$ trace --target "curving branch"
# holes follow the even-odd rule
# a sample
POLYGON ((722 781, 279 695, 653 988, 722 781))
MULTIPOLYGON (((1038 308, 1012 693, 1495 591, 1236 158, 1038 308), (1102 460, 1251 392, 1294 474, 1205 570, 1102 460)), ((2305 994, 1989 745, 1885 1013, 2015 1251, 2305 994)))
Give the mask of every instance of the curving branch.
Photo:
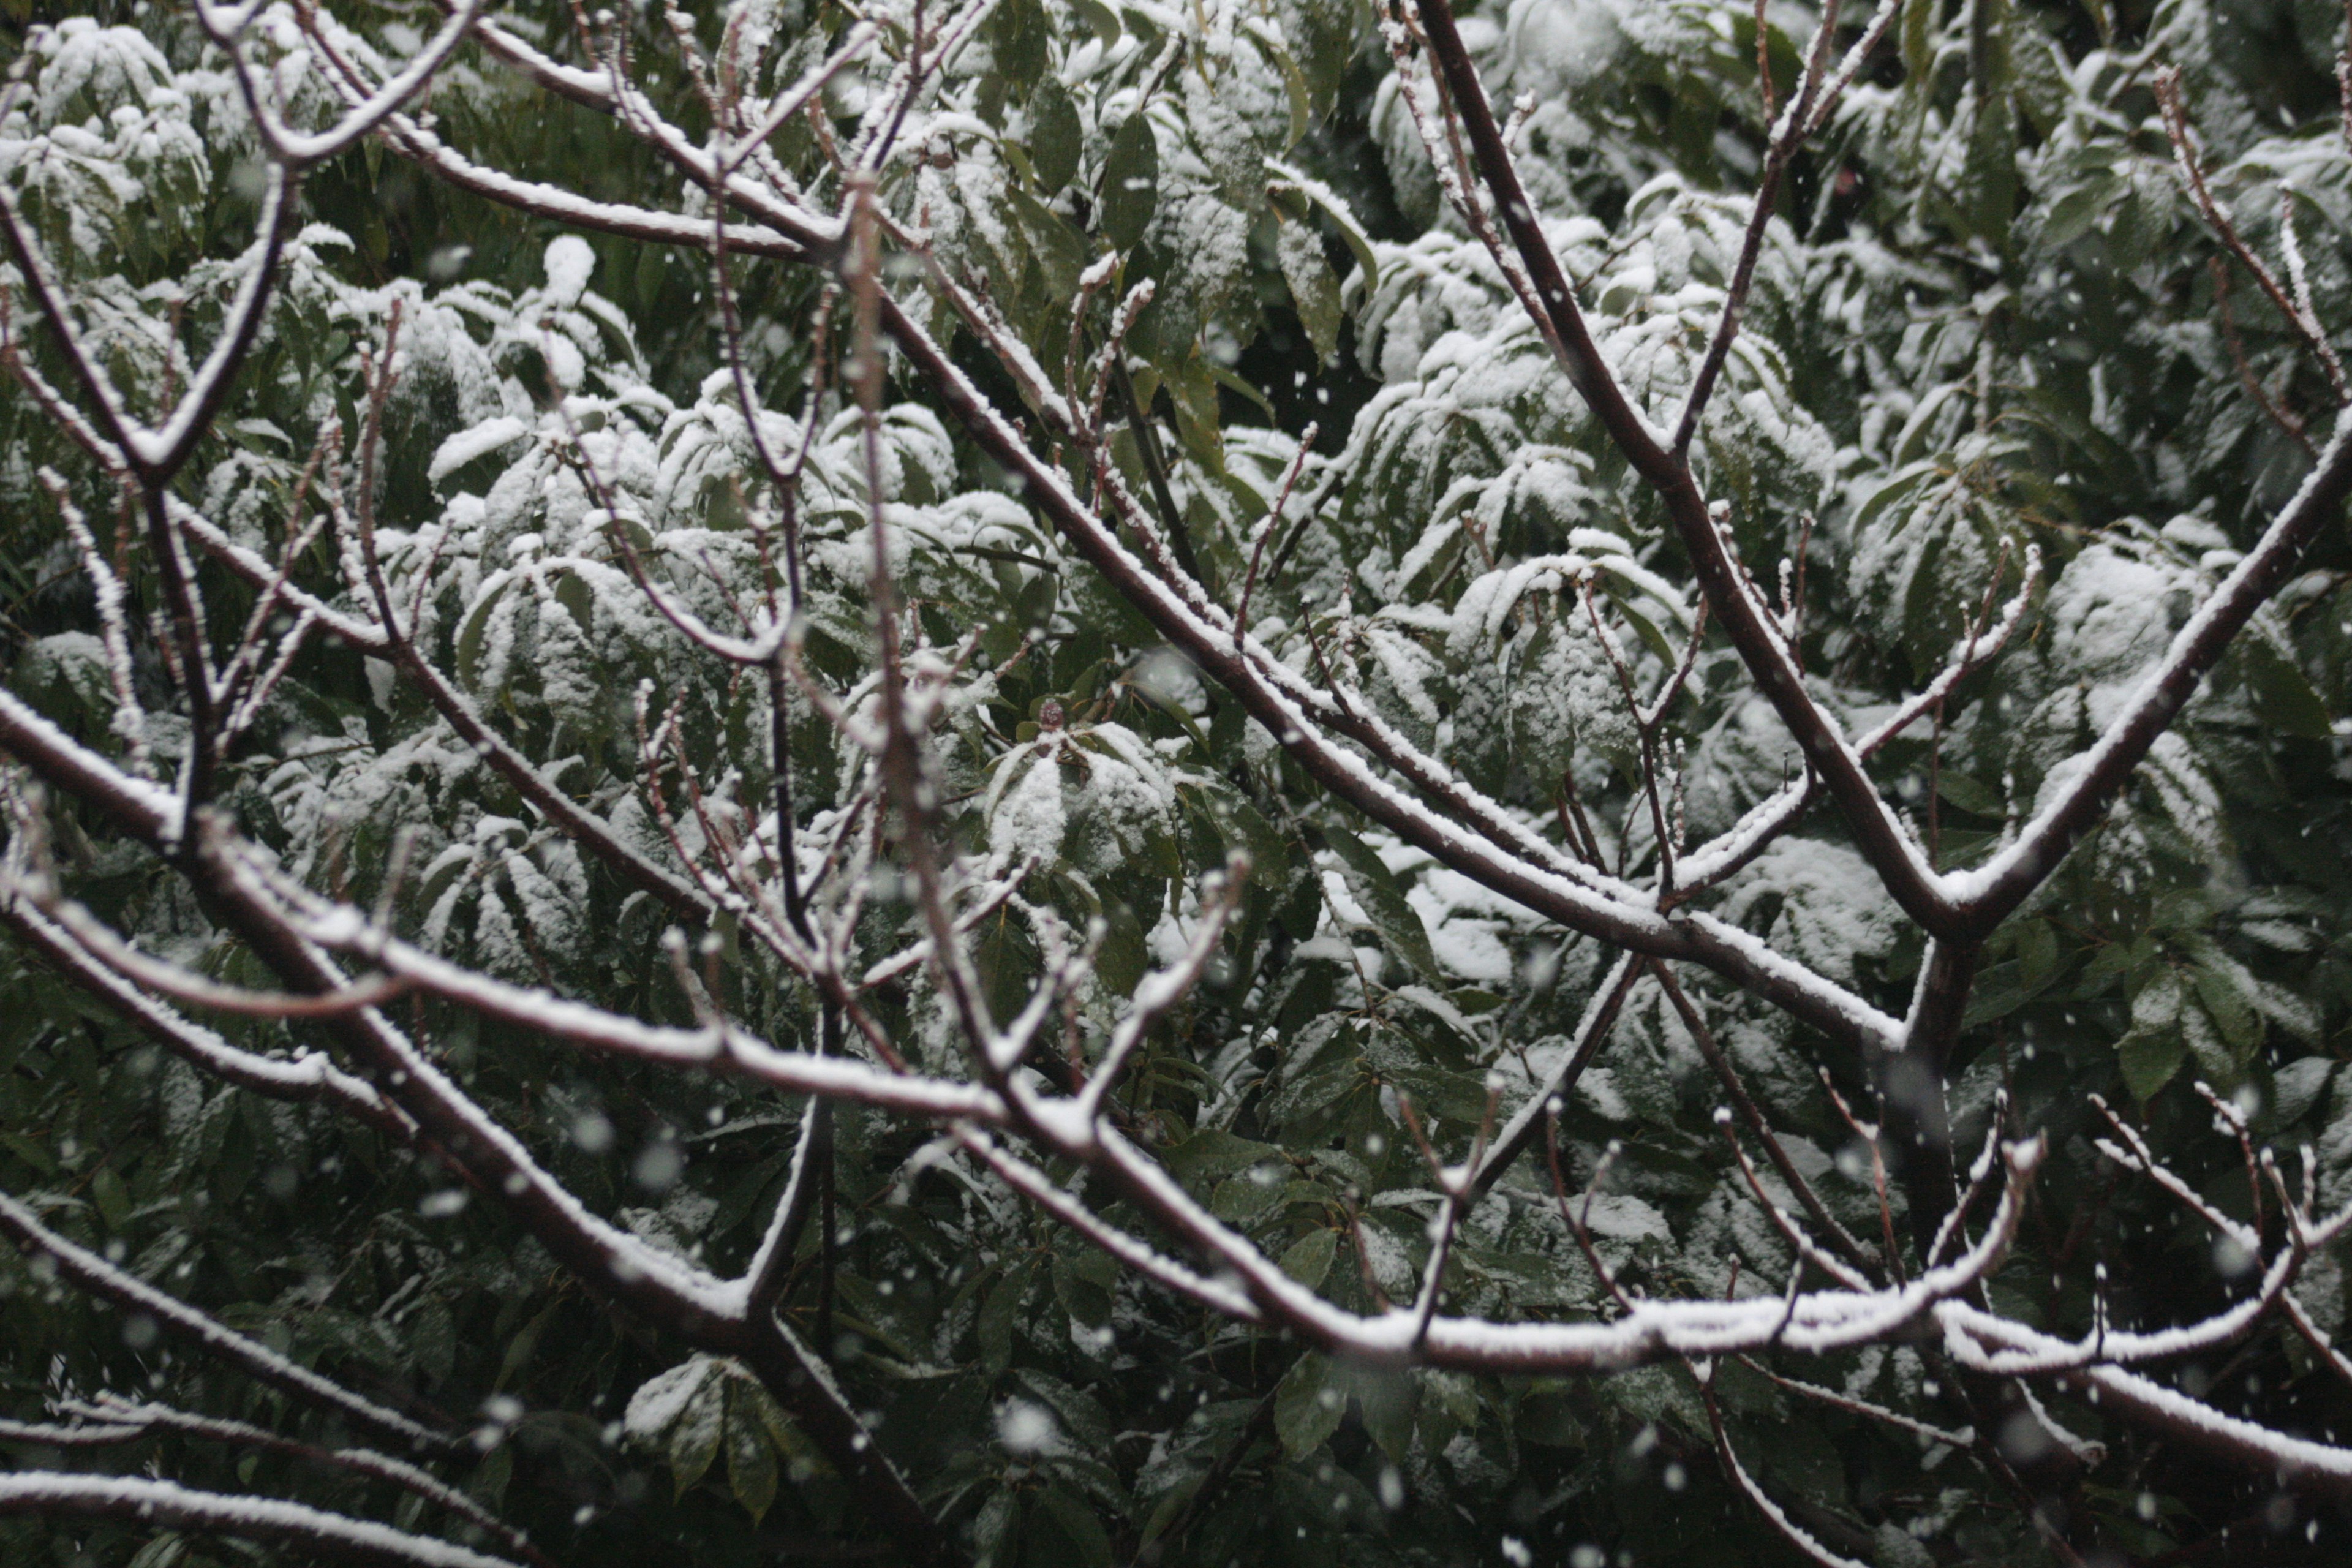
POLYGON ((517 1568, 513 1561, 377 1523, 279 1500, 204 1491, 159 1479, 34 1471, 0 1472, 0 1515, 35 1514, 112 1520, 285 1545, 331 1560, 392 1568, 517 1568))
POLYGON ((462 1441, 374 1403, 304 1367, 140 1279, 52 1230, 15 1197, 0 1193, 0 1230, 24 1248, 39 1252, 84 1290, 111 1301, 127 1312, 144 1313, 163 1328, 259 1381, 308 1403, 334 1412, 415 1452, 441 1455, 455 1451, 462 1441))

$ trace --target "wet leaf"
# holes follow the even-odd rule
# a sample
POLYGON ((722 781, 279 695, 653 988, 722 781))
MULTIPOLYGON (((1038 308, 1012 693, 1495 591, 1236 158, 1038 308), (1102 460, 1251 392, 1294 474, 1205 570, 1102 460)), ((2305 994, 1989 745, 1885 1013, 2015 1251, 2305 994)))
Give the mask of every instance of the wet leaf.
POLYGON ((1131 250, 1140 242, 1158 205, 1159 153, 1147 113, 1133 112, 1115 134, 1103 168, 1098 195, 1100 232, 1118 250, 1131 250))

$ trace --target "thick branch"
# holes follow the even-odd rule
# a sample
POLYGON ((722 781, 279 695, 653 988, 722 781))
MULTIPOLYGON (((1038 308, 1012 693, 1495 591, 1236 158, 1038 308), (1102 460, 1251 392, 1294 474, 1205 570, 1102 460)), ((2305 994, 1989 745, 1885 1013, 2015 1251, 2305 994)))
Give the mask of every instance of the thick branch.
POLYGON ((1858 845, 1899 905, 1930 932, 1939 933, 1953 925, 1956 912, 1916 848, 1878 794, 1834 721, 1811 698, 1786 642, 1749 587, 1687 465, 1668 449, 1648 420, 1630 403, 1592 337, 1565 274, 1518 178, 1475 68, 1459 36, 1447 0, 1422 0, 1422 16, 1433 56, 1469 136, 1473 155, 1548 313, 1548 335, 1558 346, 1564 368, 1614 445, 1660 496, 1709 605, 1755 679, 1840 807, 1858 845))

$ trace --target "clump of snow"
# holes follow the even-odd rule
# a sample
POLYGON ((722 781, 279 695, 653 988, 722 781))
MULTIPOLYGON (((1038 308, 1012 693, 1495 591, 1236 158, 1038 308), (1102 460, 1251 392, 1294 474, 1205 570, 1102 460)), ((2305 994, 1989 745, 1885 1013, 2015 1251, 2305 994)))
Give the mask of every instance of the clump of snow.
POLYGON ((1057 1451, 1061 1445, 1059 1430, 1050 1412, 1037 1403, 1013 1397, 1000 1405, 994 1416, 999 1441, 1008 1452, 1024 1458, 1036 1457, 1057 1451))
POLYGON ((1721 911, 1725 919, 1741 922, 1769 898, 1779 897, 1781 904, 1767 932, 1767 941, 1821 973, 1850 983, 1854 977, 1858 960, 1885 958, 1902 926, 1900 912, 1864 858, 1850 847, 1813 840, 1781 839, 1768 848, 1733 886, 1721 911))
POLYGON ((719 1363, 712 1357, 698 1352, 644 1383, 633 1394, 624 1414, 623 1429, 632 1441, 647 1444, 665 1441, 690 1403, 719 1371, 719 1363))
POLYGON ((556 309, 570 309, 580 303, 597 263, 593 248, 584 238, 575 235, 562 235, 549 243, 544 258, 546 284, 543 298, 546 304, 556 309))

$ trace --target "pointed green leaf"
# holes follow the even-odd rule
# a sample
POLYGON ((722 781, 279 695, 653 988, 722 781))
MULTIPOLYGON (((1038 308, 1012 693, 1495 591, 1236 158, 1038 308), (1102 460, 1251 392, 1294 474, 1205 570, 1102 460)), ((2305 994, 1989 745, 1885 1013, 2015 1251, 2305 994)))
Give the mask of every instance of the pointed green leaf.
POLYGON ((2326 704, 2297 665, 2257 630, 2251 630, 2243 642, 2248 690, 2257 715, 2264 724, 2285 733, 2307 739, 2326 740, 2334 733, 2326 704))
POLYGON ((676 1496, 680 1498, 706 1476, 719 1451, 726 1420, 725 1380, 714 1375, 705 1377, 680 1413, 669 1434, 668 1458, 673 1475, 676 1496))
POLYGON ((1111 1296, 1103 1287, 1077 1274, 1073 1260, 1058 1253, 1052 1259, 1050 1271, 1056 1297, 1069 1317, 1087 1327, 1099 1329, 1109 1323, 1112 1310, 1111 1296))
POLYGON ((2200 1001, 2183 1005, 2178 1021, 2179 1033, 2201 1078, 2218 1090, 2226 1091, 2235 1087, 2242 1072, 2243 1060, 2231 1046, 2219 1025, 2200 1001))
POLYGON ((1028 103, 1028 150, 1041 191, 1049 195, 1067 185, 1076 174, 1085 136, 1077 110, 1059 79, 1049 72, 1041 79, 1028 103))
POLYGON ((2273 1079, 2273 1123, 2284 1128, 2301 1120, 2318 1101, 2336 1064, 2331 1058, 2305 1056, 2280 1069, 2273 1079))
POLYGON ((1299 1357, 1276 1387, 1275 1411, 1276 1430, 1286 1455, 1294 1460, 1304 1457, 1323 1444, 1338 1429, 1344 1413, 1345 1394, 1330 1377, 1330 1363, 1320 1353, 1309 1352, 1299 1357))
POLYGON ((1377 1447, 1392 1461, 1402 1465, 1411 1442, 1420 1390, 1404 1371, 1387 1368, 1368 1368, 1356 1372, 1349 1379, 1366 1430, 1377 1447))
POLYGON ((2167 1026, 2146 1030, 2133 1030, 2117 1042, 2118 1065, 2126 1086, 2137 1100, 2144 1104, 2164 1087, 2179 1070, 2188 1052, 2179 1030, 2167 1026))
POLYGON ((90 1188, 91 1197, 109 1230, 120 1232, 122 1228, 131 1207, 128 1190, 121 1175, 110 1163, 100 1167, 92 1178, 90 1188))
POLYGON ((1087 1568, 1110 1568, 1114 1562, 1111 1542, 1099 1521, 1080 1499, 1062 1486, 1049 1484, 1037 1494, 1044 1511, 1076 1551, 1076 1561, 1087 1568))
POLYGON ((2242 1063, 2261 1044, 2263 1027, 2251 994, 2235 965, 2198 963, 2189 973, 2198 995, 2234 1057, 2242 1063))
POLYGON ((1328 363, 1336 352, 1343 311, 1339 283, 1323 253, 1321 237, 1312 218, 1282 223, 1277 241, 1278 258, 1297 313, 1318 357, 1328 363))
POLYGON ((1124 28, 1117 12, 1100 0, 1074 0, 1074 8, 1107 50, 1122 37, 1124 28))
POLYGON ((515 580, 511 575, 503 578, 478 597, 461 623, 456 647, 456 660, 459 679, 469 686, 476 680, 480 649, 489 619, 500 599, 515 580))
POLYGON ((2184 992, 2178 973, 2167 967, 2133 996, 2131 1010, 2133 1026, 2136 1031, 2159 1028, 2171 1025, 2180 1013, 2184 992))
POLYGON ((1337 1233, 1327 1227, 1309 1232, 1287 1248, 1279 1262, 1285 1273, 1308 1289, 1318 1289, 1328 1272, 1337 1249, 1337 1233))
POLYGON ((974 1560, 979 1568, 991 1568, 1017 1560, 1018 1552, 1016 1527, 1019 1517, 1017 1494, 1006 1488, 992 1492, 973 1522, 974 1560))
POLYGON ((1328 825, 1324 829, 1325 839, 1342 861, 1347 880, 1375 930, 1391 950, 1433 984, 1443 987, 1447 982, 1438 966, 1422 918, 1412 908, 1395 877, 1371 849, 1347 829, 1328 825))
POLYGON ((1013 85, 1037 80, 1047 69, 1050 25, 1040 0, 1001 0, 991 20, 994 71, 1013 85))
POLYGON ((1032 1278, 1033 1267, 1023 1262, 1011 1268, 984 1299, 979 1316, 977 1331, 983 1362, 992 1371, 1000 1371, 1010 1363, 1014 1326, 1032 1278))
POLYGON ((1360 299, 1370 299, 1380 280, 1380 268, 1368 234, 1346 201, 1326 184, 1286 163, 1268 158, 1265 167, 1274 179, 1269 191, 1295 193, 1311 202, 1335 225, 1354 258, 1362 279, 1360 299))
POLYGON ((1147 113, 1139 110, 1130 114, 1115 135, 1104 165, 1098 195, 1099 230, 1118 250, 1131 250, 1142 238, 1157 208, 1159 169, 1158 149, 1147 113))
POLYGON ((730 1396, 725 1439, 730 1489, 737 1501, 750 1512, 756 1526, 774 1501, 778 1488, 777 1453, 748 1384, 737 1384, 730 1396))

